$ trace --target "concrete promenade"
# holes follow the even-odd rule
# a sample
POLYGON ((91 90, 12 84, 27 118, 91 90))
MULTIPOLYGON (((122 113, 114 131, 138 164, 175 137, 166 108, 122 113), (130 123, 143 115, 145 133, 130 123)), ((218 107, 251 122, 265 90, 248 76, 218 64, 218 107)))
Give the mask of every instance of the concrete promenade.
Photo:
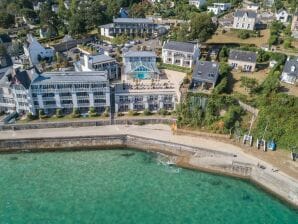
POLYGON ((142 126, 128 125, 121 125, 90 127, 70 128, 72 127, 64 128, 38 129, 13 131, 0 131, 0 141, 10 139, 16 140, 19 139, 67 137, 99 136, 118 135, 132 135, 140 137, 154 139, 171 143, 176 143, 199 148, 204 148, 210 150, 218 151, 235 155, 234 157, 217 156, 219 157, 202 156, 195 152, 189 156, 185 156, 178 161, 178 164, 184 166, 204 170, 212 170, 220 172, 220 168, 224 168, 233 164, 233 167, 237 167, 238 162, 241 169, 241 164, 247 164, 253 168, 249 170, 249 175, 251 180, 256 182, 265 188, 298 207, 298 181, 296 176, 287 174, 277 167, 254 156, 247 153, 241 148, 235 145, 230 144, 226 142, 222 142, 217 139, 199 136, 173 135, 169 126, 160 124, 155 125, 146 125, 142 126), (260 166, 265 167, 265 169, 261 169, 260 166), (237 162, 236 166, 232 163, 237 162))

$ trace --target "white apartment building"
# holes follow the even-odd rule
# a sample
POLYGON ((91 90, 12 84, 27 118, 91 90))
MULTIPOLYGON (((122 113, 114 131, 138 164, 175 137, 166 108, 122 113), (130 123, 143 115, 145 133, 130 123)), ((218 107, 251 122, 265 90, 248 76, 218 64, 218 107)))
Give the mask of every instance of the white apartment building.
POLYGON ((110 92, 109 83, 107 75, 107 72, 101 71, 97 71, 95 72, 49 72, 41 74, 32 81, 30 88, 32 98, 33 106, 35 112, 42 109, 48 114, 53 114, 58 108, 62 109, 63 113, 71 113, 75 107, 81 113, 87 113, 90 107, 94 107, 98 113, 102 113, 106 108, 110 106, 110 92))
POLYGON ((234 15, 233 28, 235 29, 250 30, 254 30, 255 28, 256 21, 257 17, 257 13, 255 11, 249 10, 237 10, 234 15))
POLYGON ((200 52, 200 50, 198 44, 190 43, 186 42, 168 41, 164 43, 162 50, 162 59, 163 63, 177 65, 183 67, 192 68, 199 56, 200 52))

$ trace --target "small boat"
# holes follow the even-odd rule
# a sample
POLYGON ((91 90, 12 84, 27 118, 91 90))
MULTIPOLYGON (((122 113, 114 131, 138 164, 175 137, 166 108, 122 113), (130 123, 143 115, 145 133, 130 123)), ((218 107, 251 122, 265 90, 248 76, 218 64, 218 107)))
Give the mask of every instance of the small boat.
POLYGON ((275 151, 276 149, 276 142, 275 144, 274 140, 269 140, 267 144, 267 148, 272 151, 275 151))

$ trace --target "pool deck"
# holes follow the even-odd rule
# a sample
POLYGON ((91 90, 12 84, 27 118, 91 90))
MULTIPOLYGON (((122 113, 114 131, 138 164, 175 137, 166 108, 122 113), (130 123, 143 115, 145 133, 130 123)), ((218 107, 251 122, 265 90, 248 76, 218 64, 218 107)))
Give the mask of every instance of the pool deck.
MULTIPOLYGON (((263 170, 259 169, 252 173, 255 177, 254 181, 261 185, 268 190, 274 193, 278 192, 284 186, 293 190, 294 194, 289 195, 286 193, 280 192, 276 194, 298 207, 298 170, 295 172, 289 172, 282 167, 278 167, 261 159, 254 155, 248 153, 245 151, 253 149, 244 149, 236 145, 217 139, 204 136, 199 136, 177 135, 173 134, 169 126, 160 124, 148 125, 143 126, 125 125, 103 126, 94 127, 66 128, 37 129, 13 131, 0 131, 0 140, 4 140, 11 139, 15 140, 20 139, 43 138, 68 137, 96 136, 119 135, 132 135, 140 137, 154 139, 171 143, 181 144, 189 146, 208 149, 225 153, 230 153, 237 156, 237 161, 245 164, 250 164, 256 167, 263 166, 267 168, 263 170), (267 178, 271 177, 279 182, 277 182, 271 183, 270 179, 267 178), (265 181, 267 183, 261 183, 265 181)), ((233 162, 232 158, 228 162, 226 157, 212 158, 201 158, 195 156, 183 157, 178 164, 182 166, 196 169, 207 170, 211 167, 217 167, 233 162)), ((293 166, 297 166, 297 162, 291 162, 289 157, 289 161, 285 161, 293 166)))

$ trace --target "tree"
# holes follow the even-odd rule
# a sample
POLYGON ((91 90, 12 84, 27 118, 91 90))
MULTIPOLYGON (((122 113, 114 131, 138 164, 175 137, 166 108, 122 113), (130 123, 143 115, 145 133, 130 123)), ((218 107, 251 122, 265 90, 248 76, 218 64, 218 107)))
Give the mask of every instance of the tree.
POLYGON ((54 36, 58 35, 58 26, 60 22, 59 21, 57 16, 51 9, 51 8, 50 4, 43 4, 40 11, 39 15, 41 24, 46 26, 48 29, 49 36, 54 36))
POLYGON ((13 26, 15 22, 15 19, 13 15, 9 14, 6 12, 0 12, 0 27, 5 28, 5 29, 9 28, 13 26))
POLYGON ((256 88, 258 84, 257 80, 254 78, 250 78, 243 76, 242 76, 240 80, 241 82, 241 87, 243 87, 250 92, 248 93, 251 94, 256 88))
POLYGON ((152 11, 152 7, 151 3, 147 2, 143 2, 145 1, 141 2, 137 4, 135 4, 131 7, 130 12, 129 11, 131 17, 141 18, 145 18, 146 14, 150 14, 150 11, 152 11))
POLYGON ((86 27, 86 23, 84 19, 80 16, 73 16, 70 21, 69 26, 69 30, 71 35, 78 35, 83 34, 87 32, 86 27))
POLYGON ((192 39, 197 39, 201 42, 203 42, 207 40, 207 39, 211 37, 215 30, 215 26, 212 21, 210 15, 209 15, 206 13, 194 13, 191 19, 190 23, 191 31, 190 35, 192 39))

